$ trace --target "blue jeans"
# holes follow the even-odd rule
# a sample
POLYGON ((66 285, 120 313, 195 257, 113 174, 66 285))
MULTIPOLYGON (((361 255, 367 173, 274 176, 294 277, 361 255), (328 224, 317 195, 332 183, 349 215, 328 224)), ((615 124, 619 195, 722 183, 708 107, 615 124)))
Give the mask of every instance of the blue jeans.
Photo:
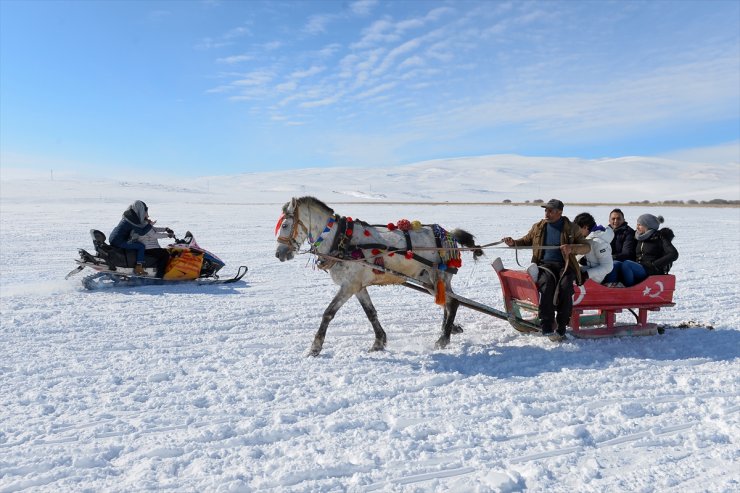
POLYGON ((627 287, 632 286, 639 283, 648 277, 648 275, 644 267, 639 263, 629 260, 625 260, 619 267, 619 274, 622 280, 622 283, 627 287))
POLYGON ((613 268, 611 272, 606 276, 602 282, 604 284, 611 283, 615 283, 619 281, 619 275, 620 267, 623 262, 614 260, 613 263, 613 268))
POLYGON ((113 244, 113 246, 124 249, 129 250, 136 250, 136 262, 143 264, 145 257, 145 244, 138 242, 121 242, 113 244))

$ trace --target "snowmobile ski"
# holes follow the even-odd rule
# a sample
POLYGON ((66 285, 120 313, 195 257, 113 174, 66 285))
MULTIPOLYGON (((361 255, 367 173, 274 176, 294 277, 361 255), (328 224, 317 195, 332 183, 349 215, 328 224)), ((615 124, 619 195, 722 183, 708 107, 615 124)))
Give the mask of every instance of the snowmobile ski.
POLYGON ((104 272, 100 272, 86 276, 82 281, 83 286, 89 290, 98 290, 110 288, 150 286, 165 286, 195 284, 201 286, 215 285, 235 283, 243 278, 246 274, 248 270, 248 266, 240 266, 237 272, 234 276, 227 278, 204 278, 193 280, 164 279, 155 277, 130 275, 108 271, 104 272))

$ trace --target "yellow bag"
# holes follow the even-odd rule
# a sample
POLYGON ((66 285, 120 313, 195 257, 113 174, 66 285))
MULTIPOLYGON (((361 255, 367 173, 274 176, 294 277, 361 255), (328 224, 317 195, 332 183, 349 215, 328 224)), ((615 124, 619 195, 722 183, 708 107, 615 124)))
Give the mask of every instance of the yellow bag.
POLYGON ((200 275, 203 259, 203 253, 179 249, 170 249, 170 259, 166 268, 163 278, 167 280, 188 280, 197 279, 200 275))

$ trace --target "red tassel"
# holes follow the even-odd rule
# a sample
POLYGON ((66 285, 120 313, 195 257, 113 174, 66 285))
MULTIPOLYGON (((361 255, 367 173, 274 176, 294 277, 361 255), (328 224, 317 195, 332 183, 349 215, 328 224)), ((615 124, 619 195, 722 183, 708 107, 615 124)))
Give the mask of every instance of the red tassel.
POLYGON ((435 299, 435 303, 439 305, 444 305, 446 302, 446 289, 443 280, 439 279, 437 282, 437 285, 435 299))

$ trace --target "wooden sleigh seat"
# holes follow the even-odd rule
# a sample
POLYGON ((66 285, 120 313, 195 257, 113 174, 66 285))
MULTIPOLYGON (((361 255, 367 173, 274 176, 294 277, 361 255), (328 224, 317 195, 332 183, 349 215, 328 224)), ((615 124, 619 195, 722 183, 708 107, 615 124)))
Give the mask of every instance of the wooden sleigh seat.
MULTIPOLYGON (((659 332, 658 325, 647 321, 649 311, 658 311, 662 308, 674 306, 673 295, 675 288, 675 276, 668 274, 651 276, 639 284, 629 287, 608 287, 588 280, 581 286, 574 285, 574 305, 570 323, 572 335, 582 338, 594 338, 624 336, 653 335, 659 332), (635 319, 634 323, 620 323, 615 315, 629 309, 635 319)), ((498 275, 501 285, 506 311, 512 326, 522 332, 534 332, 540 330, 538 317, 539 292, 535 283, 526 271, 509 270, 504 268, 499 257, 492 264, 498 275)))

